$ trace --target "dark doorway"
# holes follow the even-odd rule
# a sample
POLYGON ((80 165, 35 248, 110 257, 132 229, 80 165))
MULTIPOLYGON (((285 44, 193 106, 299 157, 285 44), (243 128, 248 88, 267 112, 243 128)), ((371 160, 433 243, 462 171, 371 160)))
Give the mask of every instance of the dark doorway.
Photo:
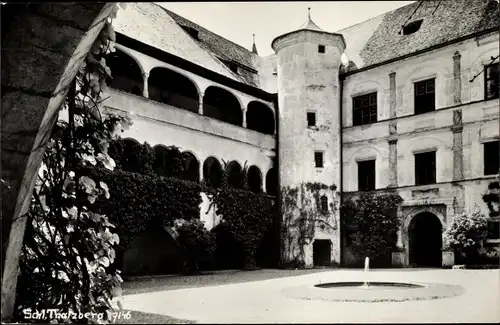
POLYGON ((424 213, 417 214, 410 223, 408 231, 409 235, 409 260, 410 264, 419 267, 442 267, 442 226, 438 217, 431 213, 427 212, 422 212, 424 213))
POLYGON ((123 274, 128 276, 145 275, 172 274, 178 273, 182 264, 182 256, 176 241, 164 228, 158 226, 156 227, 151 227, 132 242, 123 256, 123 274))
POLYGON ((211 230, 216 236, 216 251, 215 249, 213 268, 219 270, 242 269, 242 251, 241 246, 239 243, 231 234, 227 229, 225 225, 221 224, 211 230))
POLYGON ((329 240, 315 240, 313 244, 313 260, 314 266, 327 266, 331 264, 331 241, 329 240))

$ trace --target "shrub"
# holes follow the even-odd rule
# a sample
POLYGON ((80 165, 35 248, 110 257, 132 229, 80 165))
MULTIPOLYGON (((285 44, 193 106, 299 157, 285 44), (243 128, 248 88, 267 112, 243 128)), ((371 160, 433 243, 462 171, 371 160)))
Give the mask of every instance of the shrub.
POLYGON ((134 238, 151 226, 165 226, 174 227, 174 221, 179 219, 188 220, 200 219, 201 189, 199 184, 192 182, 177 179, 145 175, 117 170, 111 172, 101 169, 86 170, 96 179, 104 181, 108 185, 110 193, 113 199, 108 201, 97 201, 96 210, 101 213, 106 213, 110 219, 117 227, 117 231, 122 237, 119 249, 124 252, 134 238))
POLYGON ((178 241, 183 251, 183 256, 185 265, 184 272, 191 274, 199 272, 199 265, 211 257, 215 250, 215 236, 205 228, 205 226, 203 222, 199 220, 191 220, 187 221, 180 219, 175 221, 174 229, 178 234, 178 241))
POLYGON ((446 248, 452 248, 457 250, 462 255, 467 258, 467 261, 471 263, 475 263, 479 256, 479 248, 481 248, 484 240, 486 240, 488 232, 487 221, 484 215, 478 210, 469 215, 465 214, 458 215, 454 217, 450 225, 443 234, 443 239, 446 248))
POLYGON ((387 257, 392 252, 396 250, 397 234, 400 224, 397 214, 397 208, 402 202, 402 198, 397 194, 392 193, 379 195, 363 193, 356 201, 346 201, 340 210, 346 212, 343 222, 344 226, 351 229, 349 236, 352 241, 352 250, 357 259, 361 260, 366 257, 373 259, 387 257))

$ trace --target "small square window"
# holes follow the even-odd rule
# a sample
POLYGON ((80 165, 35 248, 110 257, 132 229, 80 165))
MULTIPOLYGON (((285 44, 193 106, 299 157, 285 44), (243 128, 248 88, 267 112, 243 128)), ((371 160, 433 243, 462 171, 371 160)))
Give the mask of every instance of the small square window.
POLYGON ((314 153, 315 163, 315 167, 318 168, 322 168, 324 167, 323 156, 323 152, 317 151, 314 153))
POLYGON ((308 127, 311 127, 316 126, 316 113, 314 112, 307 112, 307 121, 308 127))
POLYGON ((418 185, 436 184, 436 154, 435 150, 430 152, 420 153, 414 155, 415 161, 415 184, 418 185))
POLYGON ((486 99, 491 99, 498 98, 499 96, 500 85, 499 80, 499 74, 500 76, 499 69, 499 65, 498 63, 494 63, 487 67, 485 71, 485 95, 486 99))
POLYGON ((375 190, 375 176, 376 172, 375 165, 375 160, 369 160, 365 161, 358 161, 358 191, 368 191, 375 190))
POLYGON ((325 53, 325 46, 323 45, 318 45, 318 53, 325 53))
POLYGON ((414 114, 420 114, 436 110, 435 109, 435 78, 414 83, 414 114))
POLYGON ((493 141, 484 143, 483 147, 484 151, 484 175, 494 175, 499 173, 500 165, 500 141, 493 141))
POLYGON ((320 201, 321 209, 323 213, 328 213, 328 199, 324 194, 320 199, 320 201))

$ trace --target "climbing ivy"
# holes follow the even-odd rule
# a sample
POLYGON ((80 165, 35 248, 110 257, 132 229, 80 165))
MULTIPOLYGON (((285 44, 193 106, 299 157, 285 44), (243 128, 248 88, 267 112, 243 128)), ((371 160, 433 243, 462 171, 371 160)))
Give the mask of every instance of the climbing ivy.
POLYGON ((115 35, 111 22, 118 9, 117 5, 91 48, 71 85, 57 122, 53 129, 42 160, 27 217, 26 229, 20 261, 20 274, 17 290, 16 310, 18 319, 22 322, 30 321, 41 322, 109 323, 112 318, 112 312, 122 307, 119 298, 121 293, 119 272, 108 268, 115 258, 115 248, 120 239, 114 231, 114 226, 106 215, 91 211, 96 199, 106 201, 111 197, 106 183, 97 181, 79 172, 81 166, 93 166, 113 170, 115 162, 108 155, 109 142, 118 136, 119 132, 130 125, 130 118, 113 115, 102 118, 101 112, 106 84, 111 78, 111 73, 106 64, 105 55, 114 49, 115 35), (58 312, 77 316, 77 318, 62 319, 53 313, 42 313, 52 308, 58 312), (30 309, 42 317, 30 320, 23 318, 30 309))
POLYGON ((396 250, 397 238, 397 232, 400 226, 400 221, 397 213, 397 209, 404 200, 396 193, 375 194, 371 193, 362 193, 356 200, 348 199, 342 204, 342 222, 344 226, 350 230, 349 236, 352 241, 352 250, 358 261, 368 257, 373 260, 390 255, 390 253, 396 250))
MULTIPOLYGON (((221 224, 241 245, 243 249, 243 269, 252 269, 256 267, 256 255, 258 246, 273 224, 273 220, 276 214, 275 198, 264 194, 257 194, 244 189, 233 188, 229 186, 227 174, 228 168, 228 164, 224 162, 224 171, 222 176, 221 187, 217 188, 206 187, 205 190, 211 202, 209 209, 215 206, 216 213, 221 216, 221 224)), ((239 180, 246 180, 247 169, 245 164, 240 176, 239 180)))
POLYGON ((284 267, 300 268, 304 266, 305 252, 305 240, 308 238, 313 238, 318 227, 323 231, 335 231, 337 228, 337 221, 334 217, 337 215, 338 203, 338 196, 336 192, 336 184, 328 185, 316 182, 316 183, 306 182, 297 187, 282 187, 281 192, 283 223, 281 229, 281 237, 283 241, 283 252, 282 261, 284 267), (321 204, 321 195, 330 196, 328 210, 324 210, 321 204))

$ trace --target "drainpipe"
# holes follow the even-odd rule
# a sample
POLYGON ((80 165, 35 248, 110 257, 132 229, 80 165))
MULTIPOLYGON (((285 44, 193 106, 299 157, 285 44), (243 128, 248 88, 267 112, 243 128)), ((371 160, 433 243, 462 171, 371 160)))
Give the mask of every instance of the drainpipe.
POLYGON ((281 194, 280 169, 279 170, 280 163, 280 159, 279 152, 280 148, 279 135, 279 120, 280 116, 278 104, 278 93, 276 96, 273 101, 274 101, 275 113, 275 144, 276 142, 275 149, 275 161, 274 166, 277 176, 276 202, 277 210, 276 208, 277 213, 276 217, 278 220, 278 236, 279 240, 278 244, 279 258, 278 267, 283 265, 282 255, 283 257, 282 246, 283 248, 282 241, 281 233, 282 221, 282 209, 281 194))
MULTIPOLYGON (((340 122, 340 147, 341 145, 339 157, 340 161, 340 183, 337 188, 340 194, 340 205, 342 204, 343 196, 343 136, 343 90, 345 75, 340 73, 339 78, 339 106, 340 112, 339 116, 340 122)), ((342 230, 342 221, 340 218, 340 206, 339 208, 339 225, 338 230, 339 228, 340 244, 340 251, 339 264, 342 264, 343 245, 344 243, 342 230)))

